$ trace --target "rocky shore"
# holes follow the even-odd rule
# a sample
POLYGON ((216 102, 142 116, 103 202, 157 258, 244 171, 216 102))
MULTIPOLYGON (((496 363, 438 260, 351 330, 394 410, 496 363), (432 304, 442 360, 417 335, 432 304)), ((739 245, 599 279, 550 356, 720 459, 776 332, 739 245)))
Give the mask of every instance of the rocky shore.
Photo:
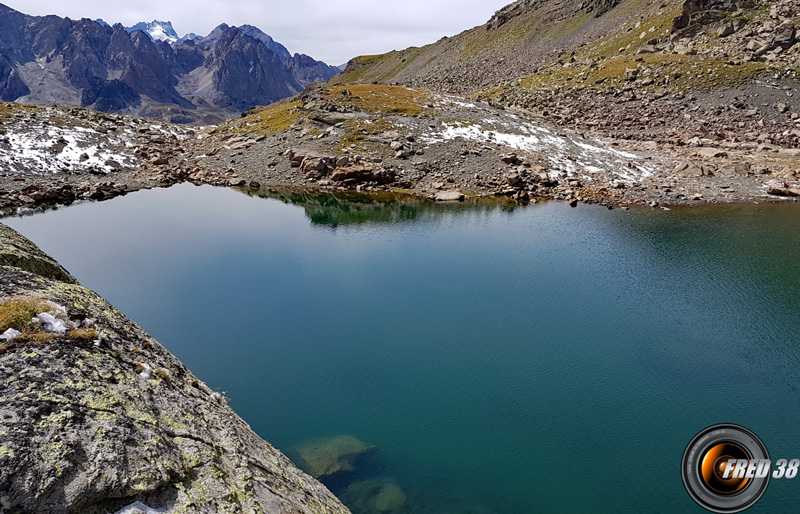
MULTIPOLYGON (((661 206, 784 200, 798 196, 797 158, 800 152, 785 140, 739 141, 717 138, 702 127, 653 137, 622 137, 594 126, 555 124, 539 113, 401 86, 354 85, 312 87, 300 96, 218 126, 186 127, 88 111, 6 105, 5 115, 0 117, 0 159, 6 163, 0 178, 0 207, 6 210, 111 198, 144 188, 163 187, 186 181, 222 186, 285 187, 333 191, 394 191, 442 201, 454 201, 470 196, 505 196, 524 202, 544 198, 618 206, 637 205, 661 206), (19 141, 31 141, 21 153, 19 141)), ((620 103, 629 116, 648 115, 648 108, 667 113, 678 112, 698 99, 665 97, 620 103)), ((716 124, 731 116, 722 110, 716 118, 704 111, 705 123, 716 124)), ((625 118, 619 118, 617 126, 626 127, 625 118)))
POLYGON ((0 223, 0 473, 0 513, 9 514, 144 512, 221 513, 345 513, 350 512, 324 486, 294 466, 289 459, 254 433, 248 425, 229 408, 225 396, 205 385, 155 340, 99 296, 79 285, 67 271, 18 233, 0 223))

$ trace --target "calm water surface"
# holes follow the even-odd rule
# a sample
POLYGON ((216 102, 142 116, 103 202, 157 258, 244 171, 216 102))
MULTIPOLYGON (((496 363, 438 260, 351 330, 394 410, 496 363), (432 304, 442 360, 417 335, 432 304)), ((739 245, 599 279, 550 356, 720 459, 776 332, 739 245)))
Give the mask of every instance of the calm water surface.
MULTIPOLYGON (((520 208, 497 206, 435 206, 413 202, 368 202, 354 198, 294 195, 268 200, 228 189, 183 185, 164 190, 143 191, 108 202, 78 205, 28 217, 3 219, 52 255, 88 287, 100 293, 159 340, 210 386, 227 392, 236 411, 261 435, 283 450, 316 437, 349 434, 380 448, 359 472, 328 484, 352 505, 359 505, 344 489, 353 481, 387 476, 409 496, 405 512, 448 513, 615 512, 700 512, 683 489, 678 468, 685 445, 702 427, 721 422, 741 423, 759 434, 773 456, 800 458, 800 209, 789 205, 627 212, 549 203, 520 208)), ((775 480, 752 512, 769 512, 800 502, 800 483, 775 480)))

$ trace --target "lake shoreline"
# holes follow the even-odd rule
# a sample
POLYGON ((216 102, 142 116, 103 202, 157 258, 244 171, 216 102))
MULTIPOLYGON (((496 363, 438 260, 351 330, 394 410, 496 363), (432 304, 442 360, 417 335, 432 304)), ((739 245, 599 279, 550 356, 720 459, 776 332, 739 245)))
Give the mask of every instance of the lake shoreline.
POLYGON ((329 88, 311 88, 301 95, 215 127, 189 127, 83 110, 11 105, 17 112, 3 123, 7 170, 0 177, 0 208, 64 204, 77 200, 102 200, 140 190, 189 182, 216 186, 294 188, 322 191, 395 192, 434 200, 455 201, 471 197, 504 197, 523 203, 543 198, 616 207, 640 205, 650 207, 797 201, 800 190, 795 174, 796 150, 779 152, 725 148, 663 145, 653 142, 605 138, 554 125, 530 115, 448 95, 432 95, 408 88, 384 86, 386 95, 414 95, 401 106, 413 114, 375 112, 347 104, 355 94, 367 95, 357 86, 349 86, 337 95, 329 88), (272 125, 274 116, 290 116, 291 124, 279 127, 272 125), (57 142, 80 138, 74 149, 57 142), (31 148, 15 152, 14 143, 18 140, 31 148), (52 137, 61 135, 53 146, 52 137))

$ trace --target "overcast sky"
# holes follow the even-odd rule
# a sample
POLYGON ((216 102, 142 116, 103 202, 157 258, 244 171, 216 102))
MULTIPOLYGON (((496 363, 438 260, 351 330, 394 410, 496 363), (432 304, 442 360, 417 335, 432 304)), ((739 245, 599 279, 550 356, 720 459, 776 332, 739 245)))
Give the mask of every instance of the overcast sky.
POLYGON ((128 27, 140 21, 171 21, 180 36, 190 32, 205 35, 222 22, 232 25, 251 24, 261 29, 294 53, 300 52, 334 65, 342 64, 352 57, 423 45, 485 23, 494 12, 513 0, 406 0, 402 2, 367 0, 233 0, 212 2, 193 0, 134 0, 126 2, 103 0, 0 0, 10 7, 26 14, 37 15, 55 14, 62 17, 102 19, 111 24, 119 22, 128 27))

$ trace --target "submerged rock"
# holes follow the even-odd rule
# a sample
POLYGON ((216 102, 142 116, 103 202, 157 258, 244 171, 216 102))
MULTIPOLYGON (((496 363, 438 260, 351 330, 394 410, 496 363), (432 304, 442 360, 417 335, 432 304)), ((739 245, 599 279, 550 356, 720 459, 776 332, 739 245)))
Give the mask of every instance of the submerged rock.
MULTIPOLYGON (((98 295, 78 285, 65 270, 24 237, 0 224, 0 306, 28 308, 40 298, 65 307, 61 316, 74 327, 92 327, 50 332, 26 318, 15 321, 28 327, 0 344, 0 511, 8 513, 102 513, 148 509, 159 512, 206 513, 210 512, 341 513, 350 512, 321 484, 298 469, 284 455, 258 436, 227 404, 223 397, 201 382, 167 350, 98 295)), ((0 319, 0 332, 5 333, 10 321, 0 319)))
POLYGON ((299 459, 298 465, 315 478, 331 475, 340 471, 354 471, 354 462, 358 458, 376 450, 375 446, 363 442, 350 435, 343 435, 331 437, 315 439, 297 446, 292 449, 299 459))
POLYGON ((350 485, 341 495, 343 500, 353 507, 356 512, 378 514, 402 512, 407 504, 407 496, 401 488, 389 478, 381 478, 356 482, 350 485))
POLYGON ((382 512, 394 512, 399 511, 406 505, 406 495, 399 486, 390 483, 383 486, 375 499, 375 505, 378 510, 382 512))

